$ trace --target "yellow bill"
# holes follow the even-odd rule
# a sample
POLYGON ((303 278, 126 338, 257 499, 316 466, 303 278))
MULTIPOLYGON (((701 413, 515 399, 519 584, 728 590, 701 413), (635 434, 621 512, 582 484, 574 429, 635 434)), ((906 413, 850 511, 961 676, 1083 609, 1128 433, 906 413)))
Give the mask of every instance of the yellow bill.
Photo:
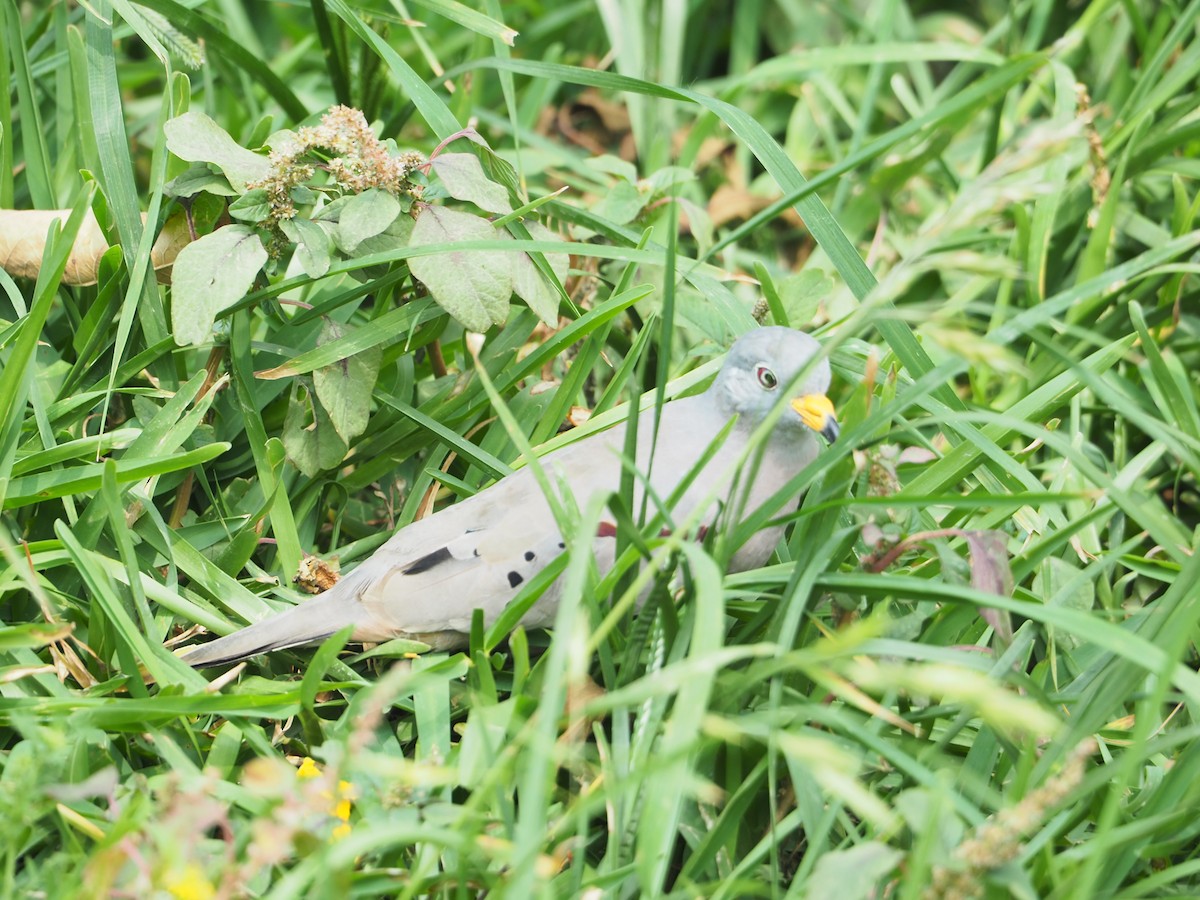
POLYGON ((840 431, 832 402, 823 394, 809 394, 791 400, 791 406, 806 425, 823 436, 831 443, 837 439, 840 431))

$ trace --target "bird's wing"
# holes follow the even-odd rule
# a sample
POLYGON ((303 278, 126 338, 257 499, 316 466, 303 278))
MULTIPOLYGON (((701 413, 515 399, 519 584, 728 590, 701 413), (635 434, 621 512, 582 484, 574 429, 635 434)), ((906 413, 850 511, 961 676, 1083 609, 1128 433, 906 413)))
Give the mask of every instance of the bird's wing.
MULTIPOLYGON (((492 624, 523 586, 565 548, 558 522, 533 472, 526 466, 475 496, 404 528, 349 577, 357 579, 352 591, 368 613, 354 635, 368 640, 398 633, 419 634, 447 631, 468 633, 474 609, 483 609, 485 623, 492 624)), ((560 501, 568 491, 581 509, 596 492, 612 490, 619 484, 621 428, 617 428, 545 455, 538 461, 560 501)), ((553 618, 555 591, 551 591, 524 618, 527 625, 545 625, 553 618)))

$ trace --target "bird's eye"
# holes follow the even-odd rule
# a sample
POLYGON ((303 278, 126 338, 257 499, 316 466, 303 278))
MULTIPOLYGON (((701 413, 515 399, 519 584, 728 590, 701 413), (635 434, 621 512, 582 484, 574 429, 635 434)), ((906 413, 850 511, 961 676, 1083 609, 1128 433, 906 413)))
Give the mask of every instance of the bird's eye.
POLYGON ((762 387, 768 390, 774 390, 778 384, 778 379, 772 370, 766 366, 761 364, 756 367, 757 379, 762 387))

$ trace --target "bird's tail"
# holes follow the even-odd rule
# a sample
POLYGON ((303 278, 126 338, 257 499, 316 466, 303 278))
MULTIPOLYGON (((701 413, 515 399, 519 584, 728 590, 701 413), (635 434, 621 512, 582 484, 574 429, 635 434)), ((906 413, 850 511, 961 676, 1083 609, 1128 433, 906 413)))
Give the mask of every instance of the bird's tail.
POLYGON ((266 652, 322 641, 349 625, 357 625, 365 611, 358 598, 348 598, 340 591, 331 591, 326 594, 303 603, 224 637, 190 649, 179 657, 194 668, 203 668, 231 664, 266 652))

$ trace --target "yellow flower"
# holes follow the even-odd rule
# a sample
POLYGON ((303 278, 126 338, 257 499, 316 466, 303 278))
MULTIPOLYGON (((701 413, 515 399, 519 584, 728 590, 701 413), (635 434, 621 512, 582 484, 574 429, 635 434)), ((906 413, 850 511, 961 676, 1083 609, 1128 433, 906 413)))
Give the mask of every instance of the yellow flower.
POLYGON ((182 871, 168 878, 166 885, 169 894, 178 900, 211 900, 216 894, 215 888, 206 876, 203 870, 198 864, 192 862, 187 864, 182 871))
POLYGON ((349 822, 352 805, 353 794, 352 785, 348 782, 343 780, 338 782, 338 797, 334 809, 333 814, 343 822, 349 822))
MULTIPOLYGON (((330 802, 329 814, 340 821, 334 829, 332 835, 335 840, 343 838, 351 832, 349 822, 352 810, 352 802, 354 795, 353 785, 348 781, 340 780, 337 785, 336 797, 333 792, 323 792, 323 796, 330 802)), ((306 780, 318 777, 322 774, 315 761, 305 756, 296 772, 296 778, 306 780)))

